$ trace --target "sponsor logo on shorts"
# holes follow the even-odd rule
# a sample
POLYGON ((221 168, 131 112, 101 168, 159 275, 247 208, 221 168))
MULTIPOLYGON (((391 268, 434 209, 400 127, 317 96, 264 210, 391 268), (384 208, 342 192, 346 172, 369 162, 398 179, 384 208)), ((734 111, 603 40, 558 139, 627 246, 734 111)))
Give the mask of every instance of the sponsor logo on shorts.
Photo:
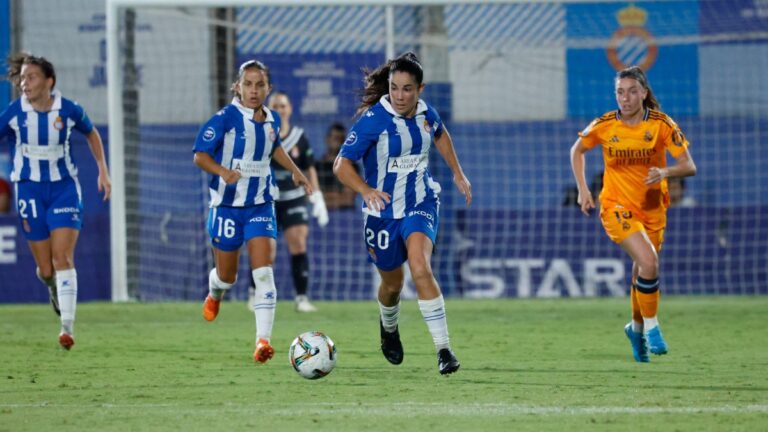
POLYGON ((622 229, 625 231, 628 231, 630 228, 630 224, 628 222, 624 222, 622 225, 622 229))
POLYGON ((272 231, 274 230, 273 224, 272 223, 268 223, 266 227, 267 230, 272 231))
POLYGON ((257 216, 250 219, 249 222, 270 222, 272 221, 272 217, 257 216))
POLYGON ((63 208, 54 208, 53 211, 54 214, 78 213, 79 213, 79 209, 74 207, 65 207, 63 208))
POLYGON ((428 219, 431 221, 434 220, 434 216, 430 213, 422 210, 414 210, 410 212, 409 211, 408 216, 411 216, 418 215, 428 219))

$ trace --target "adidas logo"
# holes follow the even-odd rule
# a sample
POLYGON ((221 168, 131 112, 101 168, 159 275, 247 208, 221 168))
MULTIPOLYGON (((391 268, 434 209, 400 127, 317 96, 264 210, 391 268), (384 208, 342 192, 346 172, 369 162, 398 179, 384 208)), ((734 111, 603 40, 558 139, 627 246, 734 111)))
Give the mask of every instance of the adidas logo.
POLYGON ((610 138, 609 142, 613 142, 616 143, 620 142, 619 138, 615 135, 610 138))

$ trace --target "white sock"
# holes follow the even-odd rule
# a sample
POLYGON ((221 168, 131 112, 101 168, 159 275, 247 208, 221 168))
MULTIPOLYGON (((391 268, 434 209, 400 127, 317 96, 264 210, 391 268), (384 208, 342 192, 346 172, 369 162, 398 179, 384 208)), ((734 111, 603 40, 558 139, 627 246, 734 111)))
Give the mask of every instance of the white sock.
POLYGON ((62 331, 73 335, 73 328, 75 317, 77 297, 77 276, 75 268, 56 272, 56 283, 58 294, 58 298, 61 315, 62 331))
POLYGON ((398 300, 398 303, 393 306, 384 306, 380 301, 379 303, 380 315, 383 327, 387 332, 392 333, 397 329, 399 319, 400 309, 400 304, 398 300))
POLYGON ((632 324, 632 331, 636 333, 642 333, 643 331, 643 322, 641 321, 637 321, 633 319, 631 322, 632 324))
POLYGON ((644 327, 644 331, 647 332, 658 326, 658 321, 656 316, 655 316, 651 318, 649 318, 643 317, 644 327))
POLYGON ((449 337, 445 310, 444 297, 441 295, 436 298, 431 300, 418 300, 419 307, 425 322, 432 336, 435 346, 438 351, 444 348, 449 348, 449 337))
POLYGON ((256 340, 263 338, 270 341, 274 320, 277 296, 272 267, 262 267, 253 270, 252 275, 255 285, 255 291, 253 307, 256 323, 256 340))
POLYGON ((218 276, 216 267, 209 272, 209 292, 211 296, 216 300, 221 300, 223 297, 225 292, 231 288, 234 283, 227 283, 222 281, 218 276))

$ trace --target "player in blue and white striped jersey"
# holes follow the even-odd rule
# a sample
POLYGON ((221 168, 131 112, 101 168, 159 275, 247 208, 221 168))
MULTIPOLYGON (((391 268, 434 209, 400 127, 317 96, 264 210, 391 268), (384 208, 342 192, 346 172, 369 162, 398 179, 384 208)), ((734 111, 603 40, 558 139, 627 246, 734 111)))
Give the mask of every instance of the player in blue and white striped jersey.
POLYGON ((208 231, 213 246, 215 265, 209 275, 209 294, 206 298, 203 309, 203 317, 210 322, 216 318, 223 295, 236 281, 240 247, 246 242, 256 291, 253 306, 256 322, 256 347, 253 360, 263 364, 271 358, 275 352, 270 343, 277 297, 272 267, 276 249, 277 226, 273 201, 277 191, 270 164, 273 159, 292 173, 294 183, 304 187, 307 194, 313 192, 310 183, 280 145, 280 117, 263 104, 271 90, 269 70, 262 62, 248 61, 240 66, 237 79, 231 88, 235 94, 232 102, 211 118, 200 130, 194 145, 194 163, 203 170, 211 174, 208 231))
POLYGON ((334 171, 341 182, 361 194, 364 202, 365 224, 364 235, 370 261, 376 265, 382 280, 379 291, 381 349, 388 361, 396 365, 403 361, 403 350, 398 331, 399 303, 404 281, 402 265, 407 259, 419 298, 419 306, 438 353, 438 367, 441 375, 457 371, 460 365, 450 347, 443 295, 433 275, 430 263, 439 223, 438 212, 440 186, 430 177, 428 169, 430 147, 434 144, 452 171, 454 182, 470 206, 472 198, 470 183, 462 170, 454 149, 451 137, 436 110, 419 98, 424 88, 422 67, 414 53, 407 53, 366 74, 366 85, 360 110, 361 116, 350 132, 334 165, 334 171), (358 175, 353 164, 362 158, 365 180, 358 175))
POLYGON ((13 84, 19 86, 22 92, 21 97, 12 102, 0 116, 0 140, 5 137, 9 138, 13 163, 11 179, 15 184, 16 205, 21 226, 37 265, 37 276, 48 288, 53 309, 61 317, 60 345, 68 351, 74 344, 73 330, 77 297, 77 276, 74 263, 74 252, 82 222, 82 198, 75 165, 71 155, 71 133, 75 130, 85 135, 99 170, 97 185, 105 200, 110 197, 111 185, 101 137, 82 107, 70 100, 62 97, 60 92, 54 89, 56 78, 54 66, 44 58, 22 53, 10 56, 8 78, 13 84))

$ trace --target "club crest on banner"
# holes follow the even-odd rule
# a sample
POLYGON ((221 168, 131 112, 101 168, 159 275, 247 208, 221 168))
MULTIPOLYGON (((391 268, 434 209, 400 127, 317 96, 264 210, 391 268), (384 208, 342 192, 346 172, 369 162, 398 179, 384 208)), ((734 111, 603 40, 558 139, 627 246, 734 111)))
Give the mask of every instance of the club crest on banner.
POLYGON ((631 5, 618 11, 617 19, 621 27, 614 32, 609 42, 606 52, 609 61, 613 68, 618 71, 633 65, 637 65, 647 72, 654 64, 658 55, 658 47, 653 37, 645 27, 648 17, 648 12, 644 9, 631 5))

